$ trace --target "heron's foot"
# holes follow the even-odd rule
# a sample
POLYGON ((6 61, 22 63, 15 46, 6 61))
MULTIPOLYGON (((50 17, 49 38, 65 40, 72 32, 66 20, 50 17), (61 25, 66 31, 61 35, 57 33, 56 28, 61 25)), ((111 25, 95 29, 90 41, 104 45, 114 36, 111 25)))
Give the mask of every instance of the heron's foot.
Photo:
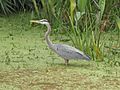
POLYGON ((69 60, 67 59, 65 59, 65 65, 67 66, 69 62, 69 60))

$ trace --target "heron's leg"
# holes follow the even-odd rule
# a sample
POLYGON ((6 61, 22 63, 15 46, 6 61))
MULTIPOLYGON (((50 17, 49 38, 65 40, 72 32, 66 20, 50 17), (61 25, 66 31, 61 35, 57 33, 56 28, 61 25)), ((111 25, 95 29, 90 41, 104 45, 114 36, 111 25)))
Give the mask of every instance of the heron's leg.
POLYGON ((69 62, 69 60, 67 59, 65 59, 65 65, 67 66, 69 62))

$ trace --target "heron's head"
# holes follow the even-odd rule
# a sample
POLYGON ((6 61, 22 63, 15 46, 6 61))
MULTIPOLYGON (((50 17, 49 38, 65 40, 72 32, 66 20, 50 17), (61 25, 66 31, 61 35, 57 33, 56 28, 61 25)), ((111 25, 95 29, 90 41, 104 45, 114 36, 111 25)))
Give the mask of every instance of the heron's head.
POLYGON ((46 25, 49 24, 48 20, 47 19, 43 19, 41 20, 32 20, 29 22, 33 23, 44 24, 46 25))

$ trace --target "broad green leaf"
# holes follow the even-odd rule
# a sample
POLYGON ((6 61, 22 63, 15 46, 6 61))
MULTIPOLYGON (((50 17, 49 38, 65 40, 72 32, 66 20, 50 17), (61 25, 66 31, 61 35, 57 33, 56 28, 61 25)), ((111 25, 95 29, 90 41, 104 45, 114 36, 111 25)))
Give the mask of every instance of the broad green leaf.
POLYGON ((74 15, 74 11, 76 7, 76 0, 70 0, 70 15, 73 23, 74 15))
POLYGON ((78 11, 79 9, 81 13, 86 11, 85 10, 87 4, 87 0, 77 0, 78 11))

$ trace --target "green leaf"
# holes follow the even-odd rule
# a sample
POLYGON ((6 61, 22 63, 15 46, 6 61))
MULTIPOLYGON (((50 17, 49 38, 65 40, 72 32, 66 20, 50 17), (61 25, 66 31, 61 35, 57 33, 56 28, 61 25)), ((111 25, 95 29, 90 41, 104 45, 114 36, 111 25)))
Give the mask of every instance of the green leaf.
POLYGON ((87 4, 87 0, 77 0, 78 11, 79 9, 81 13, 86 11, 85 10, 87 4))
POLYGON ((117 23, 119 30, 120 28, 120 18, 118 17, 117 16, 116 23, 117 23))
POLYGON ((76 7, 76 1, 74 0, 70 0, 70 15, 73 23, 74 15, 74 11, 76 7))
POLYGON ((39 11, 37 5, 36 0, 32 0, 33 4, 34 4, 35 10, 38 16, 39 16, 39 11))
POLYGON ((80 13, 82 12, 76 12, 76 18, 78 21, 81 17, 81 16, 85 14, 85 12, 80 13))
POLYGON ((105 8, 105 4, 106 0, 99 0, 100 13, 100 19, 101 21, 105 8))

